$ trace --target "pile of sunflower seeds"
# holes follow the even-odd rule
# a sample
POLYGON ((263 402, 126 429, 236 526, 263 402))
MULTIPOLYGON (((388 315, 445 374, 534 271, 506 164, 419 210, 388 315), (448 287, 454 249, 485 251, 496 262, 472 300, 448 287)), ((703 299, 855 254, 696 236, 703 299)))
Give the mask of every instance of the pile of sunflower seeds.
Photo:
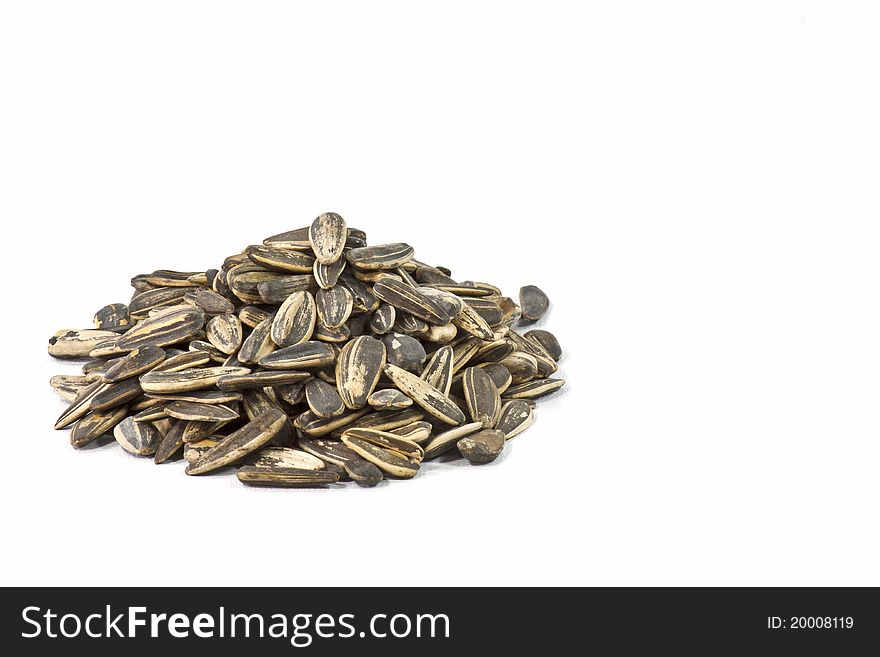
POLYGON ((53 376, 50 384, 69 405, 54 424, 56 429, 69 428, 73 447, 110 442, 109 433, 125 451, 162 463, 180 454, 188 463, 186 474, 197 475, 236 465, 238 480, 251 485, 287 487, 318 486, 350 479, 371 487, 387 476, 411 479, 424 461, 456 452, 476 465, 495 460, 509 441, 533 423, 535 400, 564 386, 562 378, 552 378, 562 353, 556 338, 546 330, 517 331, 512 327, 540 320, 549 307, 548 297, 534 285, 520 289, 519 304, 489 283, 453 280, 450 270, 416 261, 413 248, 403 242, 368 247, 365 232, 348 227, 340 215, 325 212, 308 227, 275 235, 226 259, 220 268, 197 273, 162 270, 132 278, 135 292, 129 303, 104 306, 94 316, 95 329, 60 330, 48 341, 51 356, 86 359, 81 375, 53 376))

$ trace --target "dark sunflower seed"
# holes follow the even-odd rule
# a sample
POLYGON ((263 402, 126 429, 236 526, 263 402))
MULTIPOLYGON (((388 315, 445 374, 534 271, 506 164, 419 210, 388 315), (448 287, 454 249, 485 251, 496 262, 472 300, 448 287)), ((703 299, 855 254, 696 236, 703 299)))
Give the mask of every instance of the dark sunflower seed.
POLYGON ((126 330, 131 326, 132 322, 127 304, 115 303, 103 307, 94 315, 94 324, 97 329, 112 331, 126 330))
POLYGON ((410 336, 397 333, 393 333, 383 336, 382 341, 386 348, 387 362, 415 374, 420 374, 423 370, 426 357, 425 349, 418 340, 410 336))
POLYGON ((342 467, 346 464, 360 459, 359 455, 344 444, 339 440, 334 439, 316 438, 300 435, 298 439, 299 446, 305 451, 319 458, 327 463, 342 467))
POLYGON ((380 335, 387 333, 393 328, 396 320, 396 309, 391 304, 383 303, 373 312, 370 318, 370 327, 373 332, 380 335))
POLYGON ((238 354, 238 358, 242 363, 249 364, 254 364, 258 363, 260 359, 269 354, 276 349, 276 345, 272 338, 271 334, 274 321, 274 315, 270 315, 256 326, 251 333, 243 342, 238 354))
POLYGON ((513 385, 527 382, 534 378, 538 375, 538 370, 537 361, 534 356, 523 351, 515 351, 499 362, 511 373, 513 385))
POLYGON ((214 315, 232 313, 235 308, 234 304, 228 299, 212 290, 204 287, 200 287, 187 291, 183 298, 187 302, 202 309, 207 314, 214 315))
POLYGON ((535 329, 527 332, 524 337, 541 346, 555 361, 559 361, 562 355, 562 350, 558 341, 554 335, 548 331, 541 329, 535 329))
POLYGON ((201 272, 183 272, 172 270, 157 270, 150 274, 146 275, 145 280, 152 285, 161 286, 172 286, 189 287, 193 284, 189 282, 190 278, 199 274, 201 272))
POLYGON ((377 390, 368 396, 367 401, 370 406, 377 410, 397 410, 406 408, 412 405, 414 401, 398 390, 394 389, 388 389, 384 390, 377 390))
POLYGON ((167 306, 181 303, 187 292, 192 288, 180 287, 158 287, 135 294, 128 305, 130 315, 134 318, 144 319, 150 311, 167 306))
POLYGON ((545 293, 537 287, 532 285, 521 287, 519 295, 522 318, 531 321, 537 321, 545 314, 549 307, 549 299, 545 293))
POLYGON ((345 470, 351 479, 355 481, 359 484, 366 487, 374 487, 384 479, 382 472, 377 466, 369 461, 361 459, 347 462, 344 466, 345 470))
POLYGON ((530 406, 524 400, 513 400, 505 403, 502 408, 500 418, 495 428, 505 434, 506 439, 510 439, 527 429, 534 421, 534 415, 530 406))
POLYGON ((231 314, 225 314, 212 317, 207 323, 206 328, 206 334, 208 339, 211 344, 226 355, 230 355, 237 352, 241 346, 243 337, 243 327, 238 317, 231 314))
POLYGON ((422 379, 445 395, 449 395, 450 385, 452 380, 454 353, 452 347, 445 346, 438 349, 425 367, 421 374, 422 379))
POLYGON ((250 328, 254 328, 271 315, 272 312, 256 306, 250 305, 242 307, 238 312, 238 315, 243 325, 250 328))
POLYGON ((545 378, 547 379, 538 379, 510 386, 504 393, 504 399, 524 399, 528 400, 538 398, 556 391, 564 385, 565 381, 560 379, 545 378))
POLYGON ((364 459, 371 462, 384 472, 391 475, 402 478, 413 478, 419 470, 419 463, 402 455, 396 451, 383 448, 363 439, 357 438, 344 439, 345 444, 364 459))
POLYGON ((128 410, 125 406, 121 406, 103 411, 92 411, 77 421, 70 433, 70 439, 71 445, 78 448, 87 445, 99 437, 109 432, 126 417, 128 410))
POLYGON ((143 392, 137 378, 130 378, 116 383, 104 384, 107 386, 92 398, 89 406, 89 410, 94 411, 104 411, 125 404, 138 396, 143 392))
POLYGON ((299 369, 319 367, 323 367, 334 363, 336 355, 333 349, 326 344, 315 341, 307 341, 302 343, 279 349, 260 358, 259 364, 266 369, 299 369))
POLYGON ((305 227, 285 232, 267 238, 263 240, 263 245, 281 248, 292 249, 300 251, 311 251, 311 246, 309 236, 309 227, 305 227))
POLYGON ((246 248, 246 255, 251 261, 268 269, 282 272, 307 273, 312 271, 315 260, 310 255, 296 250, 273 247, 262 245, 253 245, 246 248))
POLYGON ((279 371, 262 371, 246 374, 222 376, 216 384, 221 391, 237 391, 252 388, 261 388, 279 385, 284 385, 307 379, 311 376, 307 372, 283 370, 279 371))
POLYGON ((307 411, 298 416, 294 422, 294 426, 302 431, 306 435, 318 437, 324 436, 353 422, 363 415, 367 413, 368 409, 358 409, 349 411, 338 416, 326 418, 321 418, 317 416, 311 411, 307 411))
MULTIPOLYGON (((207 364, 210 360, 210 355, 205 352, 195 351, 188 351, 168 357, 151 371, 157 372, 177 372, 201 366, 207 364)), ((169 351, 166 349, 166 356, 169 351)))
POLYGON ((216 404, 204 404, 196 402, 182 401, 173 401, 165 409, 166 415, 180 420, 210 422, 230 421, 238 418, 239 414, 227 406, 216 404))
POLYGON ((205 321, 205 313, 199 308, 179 307, 142 321, 120 337, 117 342, 117 347, 128 350, 150 345, 161 347, 183 342, 192 338, 200 331, 205 321))
POLYGON ((315 260, 313 267, 313 275, 319 287, 323 289, 330 289, 336 285, 342 272, 345 268, 347 260, 343 258, 340 258, 334 262, 329 264, 323 264, 315 260))
POLYGON ((499 393, 500 394, 504 392, 512 383, 512 377, 509 371, 504 366, 499 363, 490 363, 481 365, 480 366, 490 377, 499 393))
POLYGON ((317 416, 323 418, 334 417, 343 414, 346 408, 342 400, 335 387, 317 378, 313 378, 305 385, 305 392, 306 400, 311 411, 317 416))
POLYGON ((495 460, 504 448, 505 442, 505 434, 500 431, 489 429, 482 430, 461 439, 456 444, 462 455, 473 464, 484 464, 495 460))
POLYGON ((389 433, 402 437, 418 444, 422 445, 430 440, 433 428, 430 423, 422 421, 417 421, 398 428, 388 430, 389 433))
POLYGON ((356 440, 362 440, 396 453, 417 463, 421 461, 424 455, 424 450, 416 443, 408 439, 393 433, 372 429, 362 429, 352 428, 345 431, 342 435, 343 442, 356 451, 358 450, 352 446, 351 441, 356 440))
POLYGON ((163 394, 153 394, 147 395, 151 398, 162 402, 177 401, 186 401, 204 404, 227 404, 241 402, 243 395, 238 392, 229 392, 218 390, 197 390, 197 391, 163 394))
POLYGON ((443 454, 455 446, 460 439, 483 429, 482 423, 475 422, 458 426, 447 430, 436 435, 424 446, 425 454, 423 460, 427 460, 435 458, 443 454))
POLYGON ((334 430, 332 434, 333 437, 341 437, 342 433, 349 428, 363 428, 390 431, 420 420, 425 416, 419 409, 409 408, 398 411, 390 411, 374 412, 364 415, 352 422, 346 427, 334 430))
POLYGON ((176 454, 185 444, 183 439, 186 422, 178 420, 172 423, 159 444, 154 455, 154 463, 160 464, 166 461, 176 454))
POLYGON ((361 281, 344 272, 339 278, 338 284, 346 287, 352 295, 354 310, 358 312, 370 313, 377 309, 380 303, 374 294, 372 288, 361 281))
POLYGON ((414 288, 400 281, 392 279, 384 279, 374 285, 373 292, 379 299, 401 310, 430 324, 441 325, 449 323, 452 317, 441 305, 422 292, 420 288, 414 288))
POLYGON ((477 312, 473 307, 466 303, 463 304, 460 312, 452 319, 452 323, 461 329, 471 334, 484 340, 494 340, 494 332, 488 324, 477 312))
POLYGON ((312 337, 316 340, 331 343, 343 343, 348 341, 351 337, 351 332, 347 325, 343 325, 338 328, 332 329, 323 324, 319 320, 316 324, 315 331, 312 337))

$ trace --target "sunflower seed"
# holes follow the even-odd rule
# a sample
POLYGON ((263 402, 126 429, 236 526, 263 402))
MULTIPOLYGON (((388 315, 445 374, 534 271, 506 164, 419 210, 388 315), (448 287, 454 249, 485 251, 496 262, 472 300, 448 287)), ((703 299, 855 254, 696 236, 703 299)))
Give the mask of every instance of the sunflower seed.
POLYGON ((92 350, 101 343, 118 339, 117 334, 111 331, 94 329, 86 329, 82 330, 62 330, 57 332, 49 341, 48 354, 57 358, 81 358, 89 355, 92 350))
POLYGON ((414 249, 406 243, 394 243, 353 249, 348 252, 346 257, 351 264, 362 269, 372 270, 381 269, 393 269, 409 261, 414 253, 414 249))
POLYGON ((89 406, 89 410, 94 411, 104 411, 125 404, 138 396, 143 392, 137 378, 130 378, 116 383, 104 384, 107 386, 92 398, 89 406))
POLYGON ((185 459, 188 463, 192 463, 218 444, 223 438, 218 436, 213 438, 207 438, 194 442, 184 443, 183 454, 185 459))
POLYGON ((160 308, 181 303, 190 288, 176 287, 158 287, 135 294, 128 305, 130 316, 136 319, 142 319, 147 317, 150 311, 160 308))
POLYGON ((396 309, 391 305, 383 302, 372 314, 370 320, 370 327, 373 332, 380 335, 387 333, 391 330, 395 323, 396 319, 396 309))
POLYGON ((315 341, 307 341, 274 351, 260 358, 259 364, 266 369, 296 369, 320 367, 332 364, 335 360, 336 355, 331 347, 323 343, 315 341))
POLYGON ((152 285, 159 286, 177 286, 188 287, 192 285, 189 281, 190 278, 199 274, 199 272, 183 272, 171 270, 157 270, 150 274, 146 275, 145 280, 152 285))
POLYGON ((473 359, 474 363, 497 362, 501 361, 515 351, 516 347, 513 341, 507 338, 500 338, 502 339, 484 342, 475 355, 473 359))
POLYGON ((500 431, 490 429, 483 429, 459 440, 456 444, 461 454, 469 461, 474 464, 484 464, 495 460, 504 448, 505 440, 505 434, 500 431))
POLYGON ((370 406, 377 410, 397 410, 409 407, 413 404, 412 400, 400 391, 395 389, 376 390, 368 396, 367 401, 370 406))
POLYGON ((369 409, 356 409, 337 416, 326 418, 317 417, 312 411, 307 411, 298 416, 294 422, 294 426, 302 431, 305 435, 320 437, 329 434, 334 431, 351 423, 366 413, 369 409))
POLYGON ((241 402, 243 395, 238 392, 228 392, 220 390, 196 390, 198 391, 163 394, 148 394, 149 397, 161 402, 178 401, 186 401, 204 404, 227 404, 241 402))
POLYGON ((545 350, 555 361, 559 361, 562 355, 562 350, 560 344, 554 335, 548 331, 541 329, 535 329, 529 331, 525 334, 525 338, 535 343, 545 350))
POLYGON ((317 316, 315 300, 311 293, 307 291, 299 291, 292 294, 284 301, 276 313, 271 326, 271 336, 274 343, 280 347, 286 347, 302 343, 311 339, 315 326, 317 316))
POLYGON ((500 361, 500 364, 504 366, 511 374, 513 384, 518 384, 527 382, 534 378, 538 375, 538 371, 537 362, 534 356, 523 351, 516 351, 500 361))
POLYGON ((505 434, 506 439, 510 439, 527 429, 534 421, 534 415, 530 406, 524 400, 513 400, 507 402, 503 405, 500 418, 495 428, 505 434))
POLYGON ((351 440, 361 440, 394 452, 415 462, 421 462, 425 451, 416 443, 406 438, 393 433, 372 429, 362 429, 352 428, 345 431, 342 435, 343 443, 356 450, 351 444, 351 440))
POLYGON ((342 272, 345 268, 347 262, 344 258, 340 258, 334 262, 329 264, 323 264, 315 260, 313 267, 313 275, 319 287, 323 289, 330 289, 336 285, 342 272))
POLYGON ((158 429, 149 423, 137 423, 129 416, 114 427, 113 434, 116 440, 125 451, 140 456, 149 456, 154 454, 162 440, 162 436, 158 429))
POLYGON ((370 313, 377 309, 380 303, 374 294, 372 288, 361 281, 348 274, 347 272, 343 272, 340 276, 337 284, 343 286, 351 293, 353 300, 353 307, 356 312, 370 313))
POLYGON ((194 420, 180 421, 184 424, 182 439, 184 443, 198 442, 214 434, 228 423, 226 422, 209 422, 194 420))
POLYGON ((126 417, 128 410, 125 406, 121 406, 103 411, 93 411, 87 414, 77 421, 70 433, 70 439, 71 445, 77 448, 85 446, 101 436, 109 432, 126 417))
POLYGON ((483 342, 478 338, 472 337, 463 340, 452 345, 453 351, 453 373, 456 373, 465 367, 468 363, 475 355, 483 342))
POLYGON ((476 422, 462 425, 452 428, 433 436, 429 442, 424 445, 425 454, 423 460, 429 460, 437 457, 445 453, 455 446, 460 439, 483 429, 482 423, 476 422))
POLYGON ((139 381, 144 392, 163 394, 185 392, 210 388, 216 385, 220 378, 227 375, 242 374, 250 373, 247 368, 239 367, 225 367, 214 367, 182 370, 178 372, 160 372, 152 371, 140 376, 139 381))
POLYGON ((511 386, 504 392, 504 399, 534 399, 551 393, 560 388, 566 383, 561 379, 544 378, 546 379, 537 379, 511 386))
POLYGON ((337 360, 335 374, 338 392, 345 406, 350 409, 357 409, 365 406, 368 398, 375 388, 381 374, 386 358, 386 350, 381 341, 369 336, 359 336, 344 346, 337 360))
POLYGON ((545 293, 537 287, 532 285, 521 287, 519 295, 522 318, 531 321, 537 321, 544 315, 549 307, 549 299, 545 293))
POLYGON ((176 454, 184 445, 184 433, 186 426, 186 422, 178 420, 172 423, 159 444, 154 455, 154 463, 160 464, 166 461, 176 454))
POLYGON ((319 471, 302 469, 243 466, 237 470, 237 478, 243 483, 254 486, 277 487, 291 488, 296 487, 310 487, 321 486, 338 482, 340 478, 337 473, 323 470, 319 471))
POLYGON ((430 324, 441 325, 449 323, 452 318, 441 305, 422 292, 420 288, 414 288, 403 282, 392 279, 383 279, 374 285, 373 292, 377 298, 430 324))
POLYGON ((309 227, 305 227, 285 232, 267 238, 262 241, 264 245, 280 248, 292 249, 300 251, 311 251, 311 246, 309 238, 309 227))
POLYGON ((423 370, 426 357, 425 349, 418 340, 410 336, 397 333, 393 333, 383 336, 382 341, 386 348, 387 362, 415 374, 420 374, 423 370))
POLYGON ((319 379, 313 378, 305 385, 305 392, 306 400, 310 409, 314 415, 323 418, 334 417, 343 414, 346 408, 336 388, 319 379))
POLYGON ((421 336, 428 332, 430 326, 425 322, 406 313, 399 313, 394 326, 394 330, 399 333, 410 336, 421 336))
POLYGON ((449 394, 452 377, 452 370, 454 355, 452 347, 444 346, 437 350, 420 375, 422 379, 445 395, 449 394))
POLYGON ((251 303, 280 304, 295 292, 313 290, 316 286, 312 275, 291 275, 289 276, 279 276, 260 282, 256 285, 257 291, 257 298, 247 299, 251 303))
POLYGON ((242 307, 238 312, 238 315, 243 325, 253 329, 272 314, 272 313, 266 310, 252 305, 242 307))
POLYGON ((120 337, 116 343, 119 348, 130 350, 140 347, 150 345, 161 347, 182 342, 194 337, 204 325, 205 313, 199 308, 181 307, 145 320, 139 323, 120 337))
POLYGON ((248 258, 253 262, 268 269, 282 272, 307 273, 312 271, 315 260, 308 254, 295 250, 278 248, 262 245, 253 245, 248 247, 245 252, 248 258))
POLYGON ((348 341, 351 336, 351 332, 347 326, 343 325, 336 329, 332 329, 324 325, 322 322, 318 321, 316 324, 315 331, 313 335, 314 339, 319 341, 333 343, 343 343, 348 341))
POLYGON ((491 378, 482 368, 470 367, 463 372, 462 384, 464 397, 471 419, 475 422, 481 422, 485 427, 490 428, 494 427, 500 418, 501 408, 500 396, 491 378))
POLYGON ((229 375, 221 377, 216 384, 221 391, 237 391, 252 388, 261 388, 279 385, 286 385, 310 378, 307 372, 283 370, 279 371, 261 371, 247 374, 229 375))
POLYGON ((283 427, 287 420, 287 416, 281 411, 273 409, 267 411, 249 422, 240 429, 231 434, 219 444, 207 452, 186 468, 186 473, 192 475, 204 474, 235 462, 273 439, 283 427))
POLYGON ((86 376, 70 375, 57 375, 50 378, 50 384, 56 392, 64 401, 71 402, 75 399, 77 395, 89 382, 86 376))
POLYGON ((384 368, 384 373, 402 392, 410 397, 420 406, 430 414, 447 424, 456 425, 463 423, 466 418, 459 408, 444 394, 415 375, 389 363, 384 368))
POLYGON ((359 460, 360 456, 340 441, 334 439, 316 438, 300 435, 298 439, 299 446, 305 451, 319 458, 324 462, 343 467, 348 463, 354 461, 359 460))
POLYGON ((103 307, 94 315, 94 324, 97 329, 112 331, 126 330, 131 326, 132 322, 127 304, 115 303, 103 307))
POLYGON ((278 398, 287 403, 294 406, 305 401, 305 386, 310 378, 308 378, 289 384, 275 386, 274 389, 278 398))
POLYGON ((191 420, 209 422, 230 421, 238 418, 240 414, 226 406, 217 404, 204 404, 195 402, 183 401, 173 401, 165 409, 168 416, 182 420, 191 420))
POLYGON ((166 410, 168 403, 159 403, 150 406, 144 409, 132 416, 135 422, 153 422, 168 417, 166 410))
POLYGON ((358 459, 345 463, 344 467, 346 472, 352 480, 365 487, 374 487, 384 479, 382 472, 377 466, 369 461, 362 459, 358 459))
POLYGON ((309 242, 314 253, 317 261, 323 264, 330 264, 336 261, 342 256, 348 234, 346 223, 340 215, 332 212, 328 212, 318 216, 310 226, 308 234, 309 242))
POLYGON ((452 323, 461 329, 471 334, 484 340, 492 340, 494 337, 494 333, 488 323, 467 303, 463 304, 460 312, 452 319, 452 323))
POLYGON ((430 439, 433 428, 430 423, 423 421, 416 421, 400 427, 388 430, 389 433, 405 438, 420 445, 427 443, 430 439))
POLYGON ((512 384, 512 377, 509 371, 504 366, 499 363, 489 363, 478 365, 489 375, 500 395, 512 384))
POLYGON ((187 291, 183 298, 187 302, 202 309, 206 314, 215 315, 231 313, 235 310, 234 304, 228 299, 212 290, 202 287, 187 291))
POLYGON ((353 307, 353 298, 349 290, 339 284, 329 289, 320 289, 315 297, 318 316, 323 324, 329 328, 336 329, 343 325, 351 314, 353 307))
POLYGON ((241 362, 247 364, 256 364, 260 359, 269 354, 276 348, 276 344, 272 339, 271 333, 274 319, 274 316, 270 315, 256 326, 251 333, 243 342, 238 354, 238 357, 241 362))
POLYGON ((266 447, 257 452, 251 454, 246 460, 246 464, 258 467, 281 468, 290 468, 312 470, 321 470, 325 468, 325 463, 319 458, 303 450, 281 447, 266 447))
POLYGON ((236 353, 241 346, 243 337, 243 327, 238 317, 231 314, 224 314, 212 317, 207 323, 206 327, 206 334, 210 343, 224 354, 229 355, 236 353))
POLYGON ((402 478, 413 478, 419 470, 419 463, 402 455, 396 451, 383 448, 361 438, 349 438, 344 440, 345 444, 364 459, 374 464, 385 473, 402 478))
POLYGON ((154 368, 165 360, 165 351, 158 347, 148 345, 134 350, 107 369, 102 378, 104 383, 115 383, 141 374, 154 368))

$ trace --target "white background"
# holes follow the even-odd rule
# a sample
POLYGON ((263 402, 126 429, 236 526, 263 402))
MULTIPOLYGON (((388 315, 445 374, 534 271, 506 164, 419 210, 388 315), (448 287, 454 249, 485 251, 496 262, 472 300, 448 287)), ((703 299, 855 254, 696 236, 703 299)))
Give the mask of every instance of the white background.
POLYGON ((880 11, 874 2, 357 3, 175 2, 9 2, 0 11, 0 213, 3 224, 2 530, 0 580, 3 584, 554 585, 878 585, 880 329, 877 226, 880 215, 880 11), (458 277, 494 281, 511 294, 527 282, 542 286, 554 301, 546 323, 564 345, 565 392, 538 408, 538 420, 493 466, 428 466, 417 479, 368 490, 283 491, 246 489, 231 476, 185 477, 181 462, 158 466, 116 448, 76 451, 51 426, 63 407, 47 384, 51 374, 79 369, 46 357, 46 340, 56 329, 88 326, 100 305, 128 300, 131 275, 159 268, 206 268, 267 235, 307 224, 323 210, 335 210, 377 242, 405 240, 422 260, 448 265, 458 277))

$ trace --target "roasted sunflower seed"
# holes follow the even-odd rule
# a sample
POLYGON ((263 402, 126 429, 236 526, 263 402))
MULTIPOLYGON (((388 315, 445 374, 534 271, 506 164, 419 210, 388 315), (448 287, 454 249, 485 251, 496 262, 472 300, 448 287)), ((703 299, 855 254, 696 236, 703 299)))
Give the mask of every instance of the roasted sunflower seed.
POLYGON ((315 298, 318 317, 325 326, 332 329, 337 329, 347 321, 353 309, 353 298, 349 290, 343 286, 337 285, 328 289, 320 289, 317 293, 315 298))
POLYGON ((116 440, 125 451, 140 456, 149 456, 154 454, 162 440, 162 436, 158 429, 149 423, 137 423, 129 416, 114 427, 113 434, 116 440))
POLYGON ((491 378, 483 369, 476 367, 469 367, 464 370, 462 381, 463 394, 471 419, 475 422, 481 422, 485 427, 490 428, 494 427, 500 418, 501 408, 500 396, 491 378))
POLYGON ((273 439, 281 430, 287 421, 287 416, 279 410, 271 409, 252 420, 242 428, 229 435, 226 439, 200 457, 197 461, 187 466, 186 473, 192 475, 203 474, 235 462, 273 439))
POLYGON ((334 472, 323 470, 314 470, 302 469, 243 466, 237 470, 237 478, 243 483, 254 486, 279 487, 289 488, 322 486, 328 484, 339 482, 339 475, 334 472))
POLYGON ((521 288, 519 293, 521 310, 523 318, 530 321, 537 321, 544 315, 549 307, 549 299, 545 293, 537 287, 533 285, 528 285, 521 288))
POLYGON ((330 264, 336 261, 342 256, 348 234, 346 223, 340 215, 332 212, 328 212, 318 216, 310 226, 308 234, 309 242, 317 260, 322 264, 330 264))
POLYGON ((450 425, 457 425, 463 423, 466 418, 460 409, 444 394, 415 375, 391 364, 386 364, 383 371, 403 393, 410 397, 427 412, 438 419, 450 425))
POLYGON ((337 390, 345 406, 350 409, 358 409, 365 406, 368 398, 375 388, 381 374, 386 361, 386 350, 381 341, 369 336, 359 336, 344 346, 337 360, 335 372, 337 390))
POLYGON ((495 460, 504 448, 505 440, 505 434, 500 431, 492 429, 482 429, 482 430, 461 439, 456 444, 462 455, 473 464, 484 464, 495 460))
POLYGON ((377 466, 369 461, 362 459, 358 459, 352 461, 346 462, 344 466, 345 470, 351 479, 355 481, 359 484, 366 487, 374 487, 384 479, 382 472, 377 466))
POLYGON ((278 347, 286 347, 302 343, 311 339, 315 326, 317 316, 315 300, 311 293, 307 291, 299 291, 292 294, 283 302, 275 316, 271 326, 271 338, 278 347))
POLYGON ((260 358, 259 363, 262 367, 273 370, 282 369, 301 369, 327 366, 334 363, 336 355, 332 348, 326 344, 316 341, 307 341, 274 351, 260 358))
POLYGON ((397 410, 407 408, 413 404, 412 399, 396 389, 386 389, 384 390, 377 390, 370 394, 367 400, 370 406, 377 410, 397 410))
POLYGON ((107 330, 85 329, 83 330, 63 330, 56 333, 49 341, 48 353, 57 358, 81 358, 89 355, 92 350, 98 345, 108 341, 115 341, 118 337, 117 333, 107 330))

